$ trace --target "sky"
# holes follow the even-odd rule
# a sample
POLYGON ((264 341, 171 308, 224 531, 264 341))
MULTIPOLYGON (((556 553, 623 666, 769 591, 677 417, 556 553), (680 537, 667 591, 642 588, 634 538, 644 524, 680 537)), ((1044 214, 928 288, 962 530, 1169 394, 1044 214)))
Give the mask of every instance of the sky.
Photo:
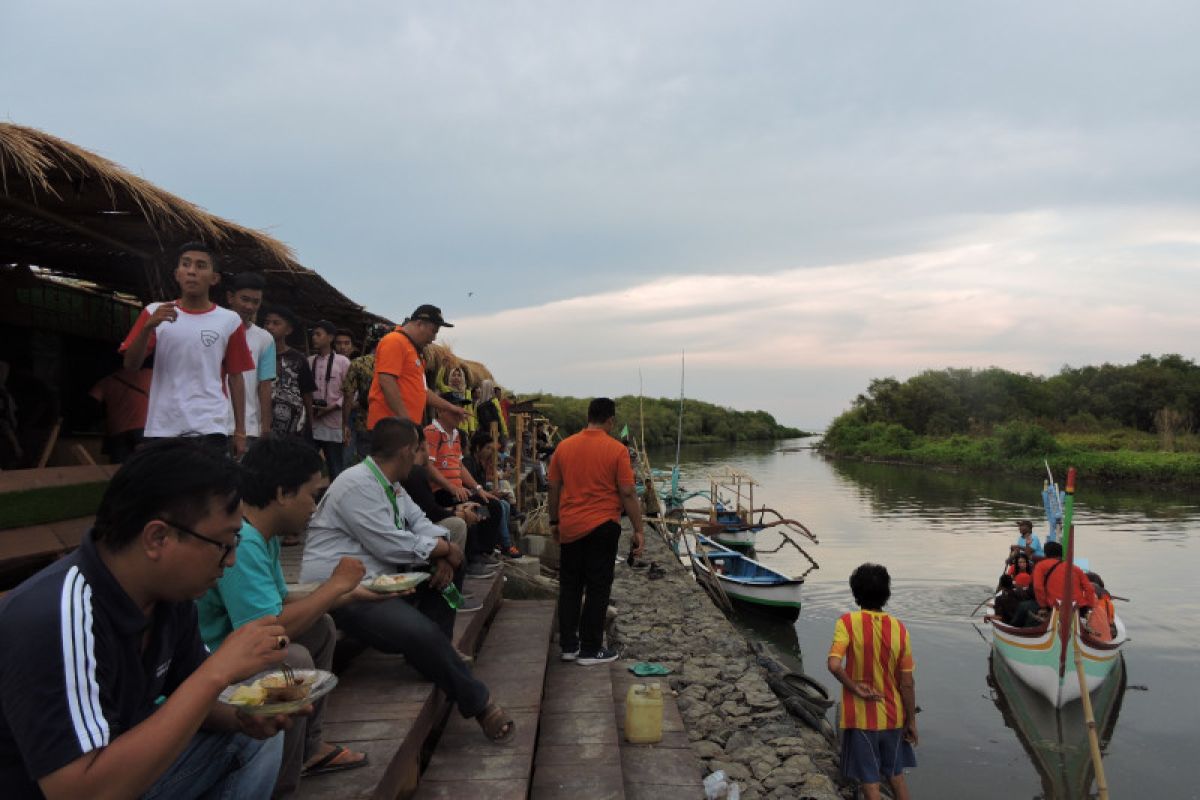
POLYGON ((299 260, 371 310, 399 320, 421 302, 434 302, 456 326, 441 335, 460 355, 485 362, 505 387, 577 395, 678 394, 680 354, 686 351, 687 395, 742 409, 764 408, 783 422, 819 430, 877 376, 907 377, 926 369, 994 366, 1047 375, 1067 364, 1131 361, 1142 353, 1195 355, 1200 258, 1200 7, 1190 2, 653 2, 254 2, 159 3, 7 0, 0 4, 0 119, 41 128, 99 153, 219 215, 266 231, 293 246, 299 260))

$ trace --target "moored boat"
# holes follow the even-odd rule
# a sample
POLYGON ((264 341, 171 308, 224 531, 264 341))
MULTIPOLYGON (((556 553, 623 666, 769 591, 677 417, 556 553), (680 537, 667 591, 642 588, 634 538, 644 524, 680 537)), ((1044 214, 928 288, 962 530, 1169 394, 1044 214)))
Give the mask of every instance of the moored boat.
POLYGON ((794 620, 799 616, 803 578, 793 578, 770 568, 741 553, 724 547, 706 536, 696 535, 696 551, 692 553, 693 567, 716 578, 729 599, 755 609, 794 620))

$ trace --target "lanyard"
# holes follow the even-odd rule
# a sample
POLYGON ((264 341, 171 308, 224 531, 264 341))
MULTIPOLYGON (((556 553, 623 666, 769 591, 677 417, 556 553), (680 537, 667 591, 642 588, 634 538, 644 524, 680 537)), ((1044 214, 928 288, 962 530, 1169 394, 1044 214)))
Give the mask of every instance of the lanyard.
POLYGON ((403 529, 400 523, 400 513, 398 507, 397 496, 395 489, 382 473, 374 462, 372 457, 368 456, 364 461, 378 482, 384 489, 393 509, 394 523, 397 529, 403 529))

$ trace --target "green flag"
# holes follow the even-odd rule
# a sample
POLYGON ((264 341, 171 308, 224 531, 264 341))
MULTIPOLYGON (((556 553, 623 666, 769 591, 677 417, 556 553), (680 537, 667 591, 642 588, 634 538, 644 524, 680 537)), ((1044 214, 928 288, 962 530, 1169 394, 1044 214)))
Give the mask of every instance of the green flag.
POLYGON ((629 437, 629 428, 627 423, 622 429, 619 437, 623 439, 629 437))

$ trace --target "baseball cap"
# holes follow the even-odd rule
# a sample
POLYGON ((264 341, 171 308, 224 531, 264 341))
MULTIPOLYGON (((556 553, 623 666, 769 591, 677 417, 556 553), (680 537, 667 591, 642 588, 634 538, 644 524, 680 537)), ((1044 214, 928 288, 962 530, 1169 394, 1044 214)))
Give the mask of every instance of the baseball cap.
POLYGON ((447 322, 443 319, 441 309, 431 304, 422 304, 416 308, 409 318, 411 320, 421 320, 428 321, 440 327, 455 327, 450 323, 447 322))

